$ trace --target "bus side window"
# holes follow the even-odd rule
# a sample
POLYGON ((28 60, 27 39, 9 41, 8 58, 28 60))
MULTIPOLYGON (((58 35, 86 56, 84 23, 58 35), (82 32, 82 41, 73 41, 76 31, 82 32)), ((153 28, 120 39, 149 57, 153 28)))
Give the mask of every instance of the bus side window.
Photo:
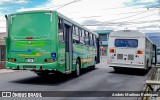
POLYGON ((83 29, 82 31, 82 38, 83 40, 82 41, 85 46, 85 34, 83 29))
POLYGON ((89 45, 89 41, 88 32, 86 30, 85 35, 85 44, 88 45, 89 45))
POLYGON ((65 41, 64 31, 63 26, 63 21, 60 17, 58 20, 58 27, 59 39, 61 41, 65 41))
POLYGON ((80 44, 84 45, 84 30, 79 29, 80 39, 80 44))
POLYGON ((94 46, 96 46, 96 35, 93 35, 94 41, 93 39, 94 43, 94 46))
POLYGON ((90 46, 93 46, 93 40, 92 35, 93 34, 89 33, 90 39, 90 46))
POLYGON ((75 42, 73 43, 79 44, 79 36, 78 27, 73 28, 75 29, 75 34, 73 34, 73 38, 75 42))
POLYGON ((84 45, 86 45, 86 31, 84 29, 84 45))
POLYGON ((81 29, 80 28, 78 29, 79 35, 80 44, 82 44, 81 39, 81 34, 82 36, 81 31, 81 29))
POLYGON ((73 43, 77 43, 76 42, 75 36, 76 38, 75 26, 72 26, 72 33, 73 39, 73 43))
POLYGON ((92 34, 92 46, 94 46, 94 34, 92 34))

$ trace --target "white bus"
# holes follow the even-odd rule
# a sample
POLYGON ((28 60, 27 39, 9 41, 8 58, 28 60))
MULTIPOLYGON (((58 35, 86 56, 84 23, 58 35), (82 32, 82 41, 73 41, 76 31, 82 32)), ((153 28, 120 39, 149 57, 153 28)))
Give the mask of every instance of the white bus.
POLYGON ((148 68, 152 65, 152 61, 155 61, 154 54, 155 56, 155 49, 154 51, 155 46, 146 36, 145 34, 134 30, 119 30, 121 31, 117 31, 110 33, 108 47, 108 66, 113 67, 115 71, 120 71, 120 68, 136 68, 141 69, 148 70, 148 68))

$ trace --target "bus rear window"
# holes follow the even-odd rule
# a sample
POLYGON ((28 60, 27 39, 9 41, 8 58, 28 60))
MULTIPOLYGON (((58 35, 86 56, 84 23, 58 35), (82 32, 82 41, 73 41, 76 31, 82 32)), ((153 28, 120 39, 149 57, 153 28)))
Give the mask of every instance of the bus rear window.
POLYGON ((48 37, 50 33, 51 27, 51 14, 49 13, 44 13, 38 12, 36 13, 30 13, 18 14, 14 16, 11 16, 11 35, 12 37, 17 39, 18 38, 26 38, 28 36, 32 36, 38 38, 38 37, 41 38, 48 37))
POLYGON ((133 48, 138 47, 138 40, 136 39, 115 39, 115 47, 135 47, 133 48))

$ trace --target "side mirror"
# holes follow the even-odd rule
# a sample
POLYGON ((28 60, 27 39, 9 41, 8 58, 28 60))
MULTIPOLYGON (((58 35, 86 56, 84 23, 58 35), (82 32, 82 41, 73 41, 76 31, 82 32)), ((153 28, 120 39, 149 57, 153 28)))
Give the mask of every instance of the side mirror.
POLYGON ((8 17, 9 16, 5 15, 5 18, 8 19, 8 17))

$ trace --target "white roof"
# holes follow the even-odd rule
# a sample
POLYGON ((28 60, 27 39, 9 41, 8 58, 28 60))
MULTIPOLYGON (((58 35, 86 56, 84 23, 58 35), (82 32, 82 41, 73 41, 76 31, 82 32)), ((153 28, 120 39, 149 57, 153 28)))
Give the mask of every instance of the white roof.
POLYGON ((120 31, 115 31, 110 33, 110 37, 145 37, 145 33, 140 32, 135 30, 118 30, 120 31))

